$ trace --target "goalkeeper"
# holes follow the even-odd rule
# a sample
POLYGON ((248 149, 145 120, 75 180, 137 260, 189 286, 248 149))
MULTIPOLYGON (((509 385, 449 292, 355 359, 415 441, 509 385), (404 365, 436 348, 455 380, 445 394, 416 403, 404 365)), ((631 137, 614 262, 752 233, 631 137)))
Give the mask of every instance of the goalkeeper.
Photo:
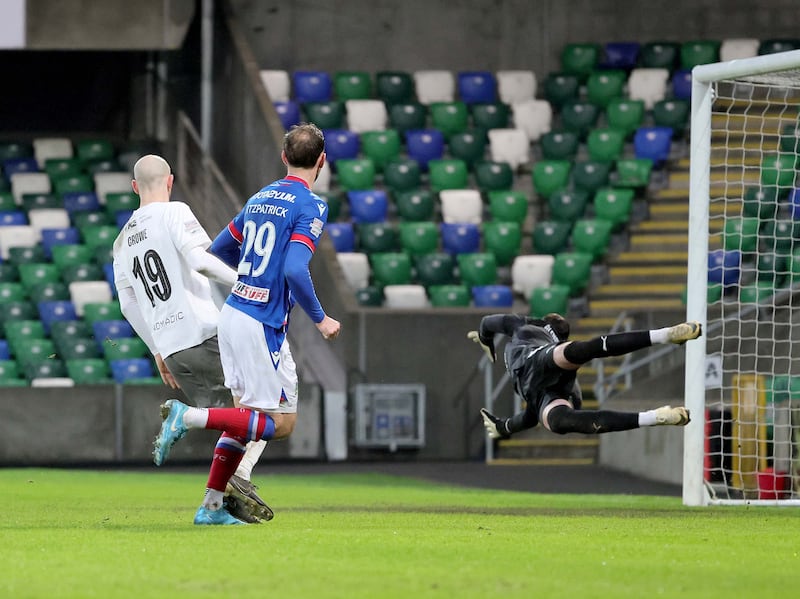
POLYGON ((540 422, 549 430, 558 434, 573 433, 594 434, 635 429, 642 426, 671 425, 684 426, 691 420, 687 408, 666 406, 643 412, 624 412, 605 410, 581 410, 582 399, 576 376, 578 369, 592 359, 623 355, 657 344, 682 344, 701 335, 701 325, 697 322, 687 322, 670 327, 647 331, 633 331, 604 335, 585 341, 569 341, 570 325, 562 316, 551 312, 541 320, 514 314, 497 314, 484 317, 477 331, 469 331, 468 338, 479 344, 494 363, 496 355, 495 343, 497 334, 509 337, 504 350, 505 364, 517 393, 527 402, 525 410, 509 418, 500 418, 481 408, 484 425, 491 439, 507 438, 514 434, 534 427, 540 422))

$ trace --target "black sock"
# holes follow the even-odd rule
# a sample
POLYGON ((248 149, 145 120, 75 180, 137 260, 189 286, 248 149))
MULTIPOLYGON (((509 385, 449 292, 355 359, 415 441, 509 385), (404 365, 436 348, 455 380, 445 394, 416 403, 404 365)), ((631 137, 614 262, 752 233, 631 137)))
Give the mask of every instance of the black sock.
POLYGON ((507 433, 511 434, 532 428, 537 424, 534 415, 525 410, 516 414, 513 416, 505 420, 505 428, 507 429, 507 433))
POLYGON ((550 430, 556 433, 561 434, 573 432, 587 434, 599 434, 609 432, 628 430, 639 428, 637 412, 621 412, 606 410, 575 410, 567 406, 561 405, 551 409, 548 415, 548 422, 550 430))
POLYGON ((564 357, 574 364, 584 364, 596 358, 622 355, 651 346, 650 331, 633 331, 602 336, 586 341, 572 341, 564 350, 564 357))

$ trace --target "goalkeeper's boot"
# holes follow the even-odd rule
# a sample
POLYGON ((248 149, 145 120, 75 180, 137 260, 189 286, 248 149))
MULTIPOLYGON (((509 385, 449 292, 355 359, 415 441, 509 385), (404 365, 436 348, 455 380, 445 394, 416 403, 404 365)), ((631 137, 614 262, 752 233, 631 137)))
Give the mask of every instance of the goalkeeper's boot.
POLYGON ((201 505, 198 509, 193 520, 195 525, 242 525, 246 523, 232 516, 224 506, 216 510, 211 510, 201 505))
POLYGON ((263 501, 256 492, 257 487, 250 481, 234 474, 227 483, 225 495, 225 500, 230 503, 229 509, 233 515, 247 522, 269 521, 274 517, 274 513, 268 505, 263 501))
POLYGON ((498 418, 483 408, 480 411, 483 421, 484 426, 490 438, 495 439, 506 439, 510 437, 510 434, 507 430, 504 420, 498 418))
POLYGON ((690 412, 686 408, 681 406, 679 407, 663 406, 655 410, 656 421, 658 425, 669 425, 684 426, 690 422, 690 412))
POLYGON ((668 333, 668 338, 671 343, 681 345, 685 343, 686 341, 696 339, 702 335, 702 328, 700 323, 696 321, 691 321, 682 323, 669 328, 668 333))
POLYGON ((171 449, 179 440, 185 436, 188 430, 183 421, 183 417, 189 406, 175 399, 168 399, 161 407, 161 414, 163 421, 160 431, 154 442, 154 448, 153 455, 154 463, 158 466, 162 465, 166 459, 171 449))

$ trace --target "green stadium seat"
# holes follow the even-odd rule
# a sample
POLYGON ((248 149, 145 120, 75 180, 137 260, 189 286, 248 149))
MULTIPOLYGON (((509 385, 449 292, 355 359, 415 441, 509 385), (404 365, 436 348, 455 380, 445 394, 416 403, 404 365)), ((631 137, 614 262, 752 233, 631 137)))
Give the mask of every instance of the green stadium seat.
POLYGON ((92 326, 87 322, 83 320, 76 320, 72 321, 66 320, 57 320, 50 323, 50 337, 53 341, 56 347, 57 351, 62 352, 62 348, 77 339, 93 338, 93 333, 92 326))
POLYGON ((99 211, 82 211, 74 213, 71 217, 74 225, 79 231, 90 226, 113 225, 115 221, 111 214, 104 210, 99 211))
POLYGON ((609 221, 612 225, 612 231, 616 232, 623 228, 630 220, 633 205, 634 193, 632 189, 612 188, 602 188, 595 193, 593 201, 595 216, 596 218, 609 221))
POLYGON ((334 74, 333 81, 333 89, 337 98, 341 101, 364 99, 369 99, 373 97, 372 80, 370 73, 363 71, 339 71, 334 74))
POLYGON ((356 300, 360 306, 369 307, 380 307, 383 303, 383 290, 374 286, 368 286, 357 290, 355 294, 356 300))
POLYGON ((57 301, 72 300, 67 285, 61 281, 45 281, 43 282, 34 284, 28 291, 31 301, 37 304, 43 301, 57 301))
POLYGON ((573 227, 571 237, 571 244, 574 251, 592 254, 593 261, 596 262, 604 257, 608 250, 613 224, 609 221, 598 219, 581 219, 576 221, 573 227))
POLYGON ((474 130, 468 130, 451 136, 448 141, 448 148, 450 157, 463 160, 467 165, 468 169, 473 170, 475 165, 485 159, 487 141, 485 135, 474 130))
POLYGON ((19 282, 19 273, 18 268, 15 264, 9 263, 0 263, 0 283, 13 282, 19 282))
POLYGON ((741 286, 739 289, 739 303, 744 304, 754 303, 757 304, 763 302, 774 295, 776 290, 772 284, 764 282, 758 281, 751 284, 741 286))
POLYGON ((689 124, 690 104, 688 100, 677 98, 671 98, 657 101, 653 106, 652 114, 654 126, 672 127, 676 137, 683 136, 689 124))
POLYGON ((474 174, 477 186, 482 192, 488 193, 492 191, 507 190, 513 188, 514 175, 513 170, 509 164, 504 162, 486 161, 475 164, 474 174))
POLYGON ((580 141, 577 134, 573 131, 563 131, 559 130, 543 134, 540 138, 540 143, 543 159, 548 160, 574 160, 579 149, 580 141))
POLYGON ((12 360, 0 360, 0 387, 14 387, 27 386, 28 383, 21 375, 19 367, 16 361, 12 360))
POLYGON ((590 159, 598 161, 616 161, 622 154, 624 149, 625 137, 625 131, 611 128, 599 128, 589 131, 587 138, 587 150, 590 159))
POLYGON ((440 130, 446 138, 444 139, 449 139, 452 135, 466 131, 469 123, 469 113, 466 104, 461 101, 454 101, 452 102, 433 102, 428 107, 430 114, 433 128, 440 130))
POLYGON ((102 358, 96 342, 92 337, 84 337, 82 338, 72 338, 68 340, 63 340, 62 343, 56 345, 59 357, 67 363, 71 360, 91 358, 102 358))
POLYGON ((563 48, 561 54, 561 68, 563 72, 575 75, 579 77, 581 81, 586 81, 589 76, 595 69, 599 63, 602 53, 601 45, 588 43, 568 43, 563 48))
POLYGON ((510 265, 515 257, 520 253, 522 237, 522 232, 519 224, 514 222, 490 221, 483 224, 483 237, 485 250, 494 255, 498 266, 506 266, 510 265))
POLYGON ((76 156, 86 164, 115 159, 115 150, 113 144, 108 139, 87 139, 76 142, 76 156))
POLYGON ((470 305, 471 299, 471 295, 469 289, 462 285, 435 285, 428 288, 428 294, 432 306, 437 307, 466 307, 470 305))
POLYGON ((41 245, 37 245, 33 246, 22 246, 9 248, 9 262, 17 266, 33 263, 43 263, 47 261, 44 251, 41 245))
POLYGON ((440 252, 433 252, 431 253, 418 255, 415 260, 416 279, 428 289, 432 286, 453 284, 456 282, 455 273, 456 260, 451 254, 440 252))
POLYGON ((119 233, 119 229, 114 225, 88 225, 79 230, 84 245, 90 247, 93 251, 98 247, 111 247, 119 233))
POLYGON ((406 103, 396 104, 389 106, 389 123, 392 128, 397 130, 401 135, 410 130, 425 129, 427 124, 427 119, 428 115, 427 108, 422 104, 418 102, 408 102, 406 103))
POLYGON ((800 224, 793 220, 780 218, 781 219, 770 219, 765 221, 760 230, 761 242, 766 251, 773 251, 783 254, 787 254, 792 252, 794 248, 794 240, 800 237, 800 224))
POLYGON ((561 285, 553 285, 544 287, 537 287, 532 290, 529 300, 529 316, 536 318, 542 318, 548 314, 555 313, 563 315, 567 314, 570 290, 569 286, 561 285))
POLYGON ((589 74, 587 82, 587 98, 589 102, 598 106, 604 109, 614 100, 622 97, 624 92, 624 87, 628 76, 624 70, 612 69, 606 69, 604 70, 594 71, 589 74))
POLYGON ((386 164, 400 157, 401 147, 401 140, 398 131, 393 129, 389 129, 384 131, 371 131, 360 133, 361 146, 361 150, 364 156, 372 160, 378 173, 382 173, 386 164))
POLYGON ((579 161, 574 164, 571 172, 574 188, 586 191, 590 194, 594 194, 597 190, 608 185, 612 163, 603 161, 588 160, 586 161, 579 161))
POLYGON ((529 204, 527 196, 524 192, 516 190, 497 190, 488 193, 488 210, 493 220, 509 222, 515 222, 521 225, 524 223, 527 216, 529 204))
POLYGON ((457 159, 434 159, 429 161, 428 165, 429 173, 429 183, 432 191, 437 192, 452 189, 464 189, 468 187, 468 168, 464 161, 457 159))
POLYGON ((113 262, 113 246, 107 246, 101 245, 93 249, 94 262, 101 265, 110 264, 113 262))
POLYGON ((675 42, 663 41, 653 41, 643 44, 640 50, 639 60, 643 68, 661 68, 666 69, 671 72, 676 68, 679 58, 680 48, 680 44, 675 42))
POLYGON ((788 262, 786 254, 769 251, 763 251, 758 254, 756 263, 757 269, 757 281, 764 282, 776 288, 782 287, 786 278, 788 262))
POLYGON ((313 123, 323 130, 334 130, 341 129, 345 124, 345 107, 343 101, 335 100, 328 101, 310 102, 303 104, 303 110, 305 113, 307 121, 313 123))
POLYGON ((373 161, 367 158, 355 158, 353 159, 341 159, 336 162, 336 166, 339 185, 346 191, 374 189, 375 185, 376 170, 373 161))
POLYGON ((762 185, 769 186, 789 187, 794 184, 797 155, 789 153, 776 153, 774 154, 768 154, 761 160, 761 169, 760 178, 762 185))
POLYGON ((457 255, 457 259, 460 281, 469 288, 476 286, 491 285, 497 283, 497 261, 494 254, 486 252, 478 252, 474 253, 462 253, 457 255))
POLYGON ((583 294, 588 289, 591 273, 591 267, 593 260, 592 254, 583 252, 563 252, 556 255, 552 271, 551 284, 565 285, 570 289, 569 293, 570 297, 577 297, 583 294))
POLYGON ((103 358, 85 358, 81 359, 71 359, 66 361, 66 368, 67 374, 77 385, 108 384, 113 384, 108 363, 103 358))
POLYGON ((414 190, 418 189, 421 185, 421 171, 418 161, 411 159, 399 159, 387 163, 384 169, 384 185, 389 189, 395 192, 414 190))
POLYGON ((403 222, 399 223, 400 238, 400 243, 403 250, 411 256, 417 256, 434 252, 439 249, 440 239, 440 232, 438 227, 435 223, 422 221, 418 222, 403 222))
POLYGON ((83 308, 84 312, 83 319, 91 324, 100 320, 120 320, 124 319, 118 301, 110 302, 95 302, 85 304, 83 308))
POLYGON ((0 324, 14 320, 34 320, 40 317, 36 305, 28 301, 0 301, 0 324))
POLYGON ((3 325, 4 335, 8 342, 12 353, 16 355, 21 341, 27 339, 42 339, 47 337, 42 322, 39 320, 27 319, 25 320, 13 320, 6 321, 3 325))
MULTIPOLYGON (((22 194, 21 199, 21 207, 26 213, 36 209, 55 209, 64 208, 64 201, 58 196, 51 193, 34 193, 32 194, 22 194)), ((8 208, 13 210, 18 208, 8 208)))
POLYGON ((99 173, 118 172, 124 171, 126 169, 115 159, 110 159, 106 160, 100 160, 88 163, 86 166, 86 170, 91 176, 99 173))
POLYGON ((485 136, 487 131, 494 129, 502 129, 509 128, 511 108, 506 104, 499 101, 494 103, 475 103, 470 106, 473 124, 476 130, 480 132, 485 136))
POLYGON ((33 362, 38 362, 47 360, 52 358, 56 353, 55 347, 51 339, 43 338, 24 337, 17 340, 14 344, 13 351, 17 362, 24 367, 33 362))
POLYGON ((758 49, 758 54, 761 55, 791 51, 791 50, 800 49, 800 39, 786 38, 768 38, 760 41, 758 49))
POLYGON ((44 170, 53 181, 63 177, 76 177, 84 174, 84 164, 78 157, 73 158, 50 158, 45 161, 44 170))
POLYGON ((56 264, 43 262, 41 263, 30 263, 18 265, 20 275, 20 279, 22 283, 27 289, 31 289, 35 285, 39 283, 60 281, 60 269, 56 264))
POLYGON ((433 192, 427 189, 421 188, 395 192, 394 197, 398 217, 404 221, 413 222, 424 221, 428 221, 433 219, 435 208, 435 200, 433 192))
POLYGON ((28 297, 28 291, 22 283, 18 282, 2 282, 0 285, 0 302, 4 303, 20 301, 26 301, 28 297))
POLYGON ((404 252, 390 252, 388 253, 377 253, 370 256, 371 267, 374 280, 376 286, 383 287, 387 285, 408 284, 411 282, 411 264, 409 255, 404 252))
POLYGON ((331 191, 323 192, 315 191, 315 194, 325 201, 328 206, 328 222, 336 222, 339 218, 341 216, 342 206, 344 202, 342 195, 339 191, 331 191))
POLYGON ((681 68, 690 70, 695 66, 719 62, 721 42, 716 40, 696 40, 682 43, 680 47, 680 60, 681 68))
POLYGON ((92 178, 86 173, 81 175, 68 175, 57 178, 53 182, 54 191, 59 195, 71 192, 90 192, 94 190, 94 184, 92 178))
POLYGON ((757 249, 758 243, 759 219, 755 217, 729 217, 725 222, 723 233, 723 246, 725 250, 738 250, 744 252, 753 252, 757 249))
POLYGON ((139 206, 139 197, 132 191, 130 192, 110 192, 106 194, 106 199, 105 208, 107 212, 114 216, 119 212, 136 210, 139 206))
POLYGON ((624 98, 617 98, 610 101, 606 109, 606 119, 609 127, 624 131, 626 138, 630 138, 633 134, 644 122, 646 112, 643 100, 636 100, 624 98))
POLYGON ((564 73, 549 73, 543 83, 543 94, 546 100, 557 110, 561 108, 565 105, 575 100, 578 96, 580 85, 580 79, 575 75, 564 73))
POLYGON ((410 73, 402 71, 380 71, 375 74, 376 90, 377 97, 381 99, 389 106, 396 104, 411 102, 415 100, 415 88, 413 78, 410 73))
POLYGON ((102 341, 102 350, 105 360, 109 362, 113 360, 147 357, 150 355, 149 350, 143 340, 137 337, 126 338, 108 339, 102 341))
POLYGON ((567 160, 543 160, 535 163, 532 174, 534 189, 540 197, 547 198, 557 191, 565 189, 568 185, 572 163, 567 160))
POLYGON ((0 143, 0 161, 10 159, 34 157, 33 149, 30 143, 25 142, 5 141, 0 143))
POLYGON ((586 208, 589 204, 589 195, 586 191, 578 190, 572 191, 563 189, 552 194, 547 200, 547 207, 550 220, 558 221, 568 223, 572 223, 581 218, 586 212, 586 208))
POLYGON ((646 158, 623 158, 616 161, 616 169, 614 179, 614 186, 635 189, 645 189, 649 184, 650 178, 653 166, 653 160, 646 158))
POLYGON ((65 378, 68 376, 65 364, 62 360, 56 358, 44 359, 32 358, 20 364, 23 369, 26 379, 33 381, 37 379, 58 378, 65 378))
POLYGON ((51 247, 52 260, 54 264, 61 268, 74 265, 88 263, 92 261, 93 256, 92 249, 88 246, 81 244, 62 244, 51 247))
MULTIPOLYGON (((13 212, 19 209, 14 198, 13 194, 9 191, 0 191, 0 212, 13 212)), ((31 194, 34 195, 40 195, 38 194, 31 194)), ((29 195, 28 193, 23 195, 29 195)), ((1 175, 0 179, 2 179, 1 175)))
POLYGON ((774 219, 778 213, 782 196, 781 192, 777 186, 750 186, 745 189, 743 197, 743 205, 742 207, 744 216, 757 217, 764 219, 774 219))
POLYGON ((67 265, 62 268, 61 275, 61 279, 68 285, 73 282, 88 281, 105 281, 105 274, 102 267, 98 264, 92 263, 85 263, 83 264, 77 264, 67 265))
POLYGON ((397 231, 393 224, 386 222, 377 222, 375 223, 363 223, 357 225, 358 246, 360 250, 366 253, 385 252, 397 251, 398 237, 397 231))
POLYGON ((561 125, 563 129, 574 132, 578 135, 581 140, 585 140, 589 131, 596 127, 600 111, 596 105, 587 102, 579 101, 573 101, 563 106, 561 113, 561 125))

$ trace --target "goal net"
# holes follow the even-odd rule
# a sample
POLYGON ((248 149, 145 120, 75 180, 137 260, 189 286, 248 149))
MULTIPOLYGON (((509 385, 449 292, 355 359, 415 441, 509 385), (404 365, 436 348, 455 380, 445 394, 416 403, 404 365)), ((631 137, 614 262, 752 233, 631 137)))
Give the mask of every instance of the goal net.
POLYGON ((777 505, 800 505, 800 292, 800 188, 800 178, 796 178, 800 140, 797 111, 800 106, 800 50, 696 67, 693 71, 687 317, 704 323, 704 337, 686 345, 686 401, 694 420, 685 430, 683 500, 686 505, 751 503, 777 505))

